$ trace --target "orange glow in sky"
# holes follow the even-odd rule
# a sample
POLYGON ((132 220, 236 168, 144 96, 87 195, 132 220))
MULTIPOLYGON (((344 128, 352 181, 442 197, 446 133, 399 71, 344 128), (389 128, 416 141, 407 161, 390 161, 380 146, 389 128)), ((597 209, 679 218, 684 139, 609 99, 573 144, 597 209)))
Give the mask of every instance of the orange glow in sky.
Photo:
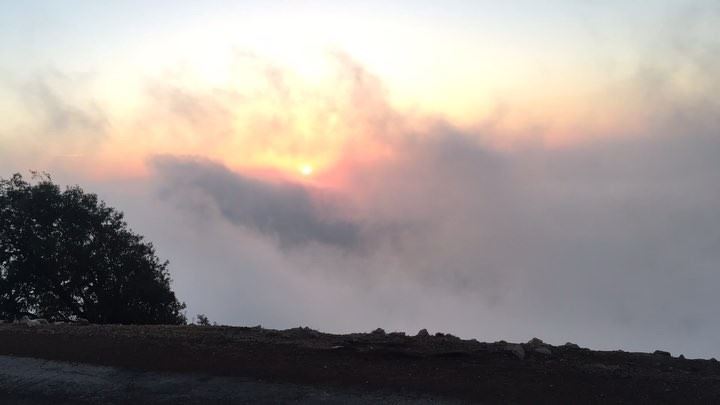
MULTIPOLYGON (((52 39, 53 46, 41 46, 37 60, 61 61, 53 71, 44 70, 19 47, 7 59, 8 82, 18 83, 0 88, 0 145, 23 161, 65 165, 68 169, 91 165, 93 174, 144 175, 146 160, 156 154, 190 155, 216 160, 239 170, 319 178, 318 171, 348 166, 343 160, 372 161, 403 153, 394 146, 397 140, 425 133, 431 127, 449 127, 501 149, 531 146, 564 147, 600 137, 624 136, 641 130, 652 120, 644 89, 633 87, 644 42, 629 33, 634 27, 613 25, 616 18, 588 22, 595 31, 565 21, 529 1, 525 6, 485 8, 469 3, 450 9, 397 14, 388 6, 387 14, 375 14, 372 8, 347 8, 328 5, 311 10, 285 5, 271 11, 253 6, 242 10, 229 7, 177 20, 163 16, 164 26, 151 19, 138 21, 142 41, 111 43, 101 46, 80 31, 68 34, 69 23, 38 27, 38 45, 52 39)), ((674 69, 669 82, 690 96, 704 87, 683 69, 674 69)), ((106 22, 109 31, 125 29, 124 18, 135 19, 138 13, 118 14, 106 22)), ((638 24, 655 24, 644 9, 628 9, 646 17, 638 24)), ((74 18, 58 9, 53 18, 63 21, 74 18)), ((7 23, 1 29, 22 31, 24 26, 7 23)), ((568 10, 582 14, 582 7, 568 4, 568 10)), ((109 17, 96 9, 98 21, 109 17)))

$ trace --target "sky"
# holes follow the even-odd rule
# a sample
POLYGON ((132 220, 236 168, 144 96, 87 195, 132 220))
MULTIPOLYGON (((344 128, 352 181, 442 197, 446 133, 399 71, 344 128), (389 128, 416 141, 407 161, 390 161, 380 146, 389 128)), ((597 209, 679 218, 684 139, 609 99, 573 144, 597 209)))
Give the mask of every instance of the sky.
POLYGON ((202 312, 218 323, 286 328, 302 325, 329 332, 369 331, 378 327, 412 333, 422 328, 483 340, 526 341, 535 336, 556 345, 570 341, 596 349, 663 350, 692 357, 718 357, 717 287, 720 283, 720 41, 720 5, 715 1, 419 1, 127 1, 115 2, 51 1, 0 2, 0 177, 36 170, 48 171, 60 184, 78 184, 124 212, 129 226, 155 244, 159 257, 169 260, 175 293, 188 305, 188 317, 202 312))

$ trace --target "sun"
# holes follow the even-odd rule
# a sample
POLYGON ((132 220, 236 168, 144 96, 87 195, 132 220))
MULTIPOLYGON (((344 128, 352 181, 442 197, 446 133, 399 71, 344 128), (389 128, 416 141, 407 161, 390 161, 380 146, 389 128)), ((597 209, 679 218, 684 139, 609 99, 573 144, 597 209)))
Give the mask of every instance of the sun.
POLYGON ((300 166, 300 173, 304 176, 308 176, 312 175, 314 170, 312 166, 308 164, 307 164, 300 166))

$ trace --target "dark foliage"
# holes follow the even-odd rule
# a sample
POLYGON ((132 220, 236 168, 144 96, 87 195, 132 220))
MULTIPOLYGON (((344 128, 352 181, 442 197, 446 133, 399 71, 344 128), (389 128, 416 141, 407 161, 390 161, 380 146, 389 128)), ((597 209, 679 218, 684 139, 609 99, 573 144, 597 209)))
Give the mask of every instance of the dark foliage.
POLYGON ((196 316, 197 320, 197 325, 204 326, 210 326, 211 324, 210 320, 209 319, 206 315, 202 314, 199 314, 196 316))
POLYGON ((85 318, 94 323, 183 324, 187 321, 183 313, 184 303, 179 302, 171 288, 167 265, 156 256, 153 245, 143 241, 143 237, 129 230, 121 212, 109 207, 94 194, 85 193, 80 187, 68 187, 63 191, 47 175, 37 176, 38 181, 33 184, 26 182, 21 175, 17 174, 7 180, 0 179, 0 318, 11 319, 25 314, 54 319, 85 318))

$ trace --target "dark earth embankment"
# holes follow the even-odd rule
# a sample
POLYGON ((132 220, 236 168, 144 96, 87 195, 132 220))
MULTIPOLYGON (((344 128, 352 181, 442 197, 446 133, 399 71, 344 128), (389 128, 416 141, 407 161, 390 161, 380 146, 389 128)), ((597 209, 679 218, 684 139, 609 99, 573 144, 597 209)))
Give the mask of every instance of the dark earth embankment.
POLYGON ((296 384, 308 387, 351 390, 364 393, 391 393, 463 400, 485 403, 720 403, 720 363, 713 360, 691 360, 673 357, 665 353, 650 354, 615 351, 593 351, 572 346, 548 346, 539 341, 518 345, 461 340, 450 335, 410 337, 383 333, 341 335, 325 334, 302 328, 280 331, 257 328, 180 326, 60 325, 34 326, 3 324, 0 328, 0 355, 67 361, 122 368, 137 371, 197 373, 213 376, 237 377, 253 381, 296 384))
MULTIPOLYGON (((267 404, 326 405, 358 405, 384 403, 399 405, 430 405, 449 402, 445 399, 422 394, 406 394, 383 391, 371 391, 342 387, 315 386, 287 383, 275 383, 240 377, 216 376, 199 373, 180 373, 147 371, 31 358, 0 355, 0 403, 4 405, 112 405, 116 404, 141 405, 213 405, 242 404, 263 405, 267 404)), ((468 403, 463 401, 452 401, 447 405, 468 403)))

